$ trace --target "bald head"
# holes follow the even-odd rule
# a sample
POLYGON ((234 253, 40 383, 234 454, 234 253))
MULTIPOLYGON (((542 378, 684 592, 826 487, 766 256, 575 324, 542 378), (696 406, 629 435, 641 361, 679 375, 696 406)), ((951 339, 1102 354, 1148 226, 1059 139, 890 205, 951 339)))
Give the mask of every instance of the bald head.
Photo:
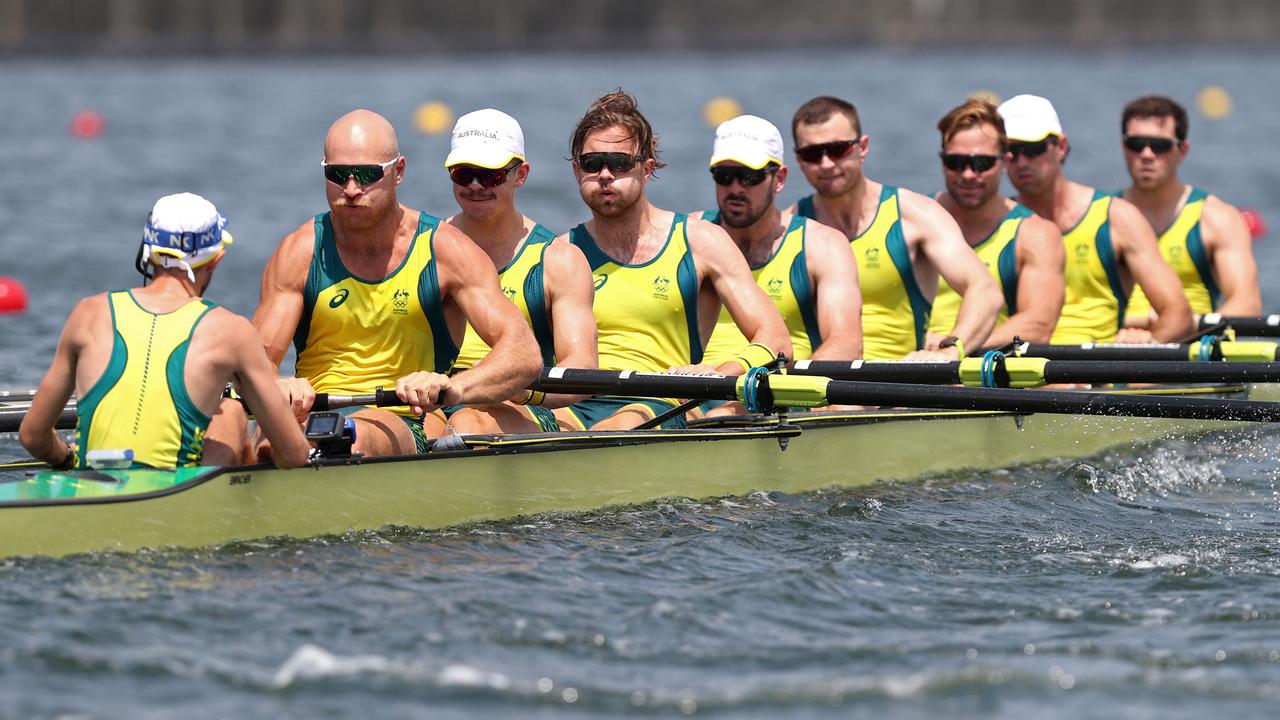
POLYGON ((337 163, 386 162, 400 155, 395 129, 383 116, 365 109, 358 109, 346 114, 332 124, 325 138, 324 154, 326 162, 337 163))

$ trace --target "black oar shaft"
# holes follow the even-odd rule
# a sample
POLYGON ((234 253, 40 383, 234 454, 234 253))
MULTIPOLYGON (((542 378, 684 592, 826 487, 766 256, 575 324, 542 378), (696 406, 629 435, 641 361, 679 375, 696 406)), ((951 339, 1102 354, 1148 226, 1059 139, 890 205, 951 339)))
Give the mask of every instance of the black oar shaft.
POLYGON ((700 398, 710 400, 738 400, 736 389, 738 378, 719 376, 689 375, 582 369, 552 368, 543 371, 542 375, 530 387, 534 390, 550 393, 605 395, 618 395, 632 397, 657 397, 700 398))
POLYGON ((1206 330, 1228 328, 1234 331, 1238 336, 1259 337, 1280 337, 1280 315, 1271 315, 1254 317, 1244 316, 1224 316, 1216 313, 1203 315, 1199 321, 1199 330, 1206 330))
MULTIPOLYGON (((1010 373, 1017 367, 1027 368, 1030 374, 1039 375, 1045 384, 1070 383, 1229 383, 1280 382, 1280 362, 1225 362, 1149 361, 1041 360, 1037 358, 1004 358, 1010 373)), ((869 362, 801 361, 790 372, 797 375, 824 376, 840 380, 921 384, 979 384, 966 382, 962 377, 960 362, 921 363, 905 362, 869 362)), ((1008 379, 996 372, 997 378, 1008 379)), ((996 382, 997 386, 1005 386, 1004 382, 996 382)))
POLYGON ((1137 396, 1089 391, 1059 391, 939 386, 912 386, 899 384, 833 381, 827 387, 827 399, 832 404, 891 405, 945 409, 986 410, 1026 413, 1042 412, 1047 413, 1168 418, 1270 422, 1280 421, 1280 403, 1223 399, 1137 396))
POLYGON ((1141 361, 1188 361, 1191 357, 1191 344, 1125 345, 1057 345, 1029 343, 1019 347, 1019 354, 1029 357, 1045 358, 1050 360, 1141 361))

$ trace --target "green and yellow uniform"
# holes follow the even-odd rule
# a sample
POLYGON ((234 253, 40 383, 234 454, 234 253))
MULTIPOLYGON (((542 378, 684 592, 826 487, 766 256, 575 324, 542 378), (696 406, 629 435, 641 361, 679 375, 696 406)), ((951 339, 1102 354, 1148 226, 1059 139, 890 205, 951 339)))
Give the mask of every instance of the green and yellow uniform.
POLYGON ((86 453, 91 450, 134 450, 134 465, 169 468, 199 465, 202 456, 205 432, 211 419, 197 408, 190 397, 185 384, 186 359, 190 341, 200 321, 215 305, 196 299, 171 312, 157 315, 142 308, 129 290, 108 294, 114 340, 106 370, 77 403, 76 466, 86 467, 86 453))
MULTIPOLYGON (((374 392, 377 387, 392 389, 399 378, 419 370, 448 373, 459 351, 445 322, 433 249, 433 238, 440 219, 422 212, 415 237, 402 263, 383 279, 367 280, 354 276, 343 263, 337 250, 329 212, 315 216, 315 248, 305 287, 303 312, 293 341, 297 354, 296 375, 307 379, 317 392, 361 394, 374 392)), ((413 431, 421 452, 426 450, 420 419, 405 408, 392 408, 413 431)))
MULTIPOLYGON (((1018 283, 1016 249, 1017 237, 1022 221, 1034 213, 1028 208, 1016 202, 1014 207, 1009 211, 989 236, 973 247, 999 285, 1005 301, 997 320, 997 325, 1017 312, 1017 299, 1018 283)), ((939 284, 929 324, 930 332, 946 336, 952 333, 962 302, 962 296, 955 292, 943 278, 939 278, 939 284)))
MULTIPOLYGON (((884 184, 877 213, 870 226, 862 233, 850 240, 857 263, 863 304, 861 317, 864 342, 864 358, 870 360, 898 359, 923 347, 932 306, 922 293, 915 277, 910 255, 901 223, 898 188, 884 184)), ((816 218, 812 195, 798 201, 797 214, 807 218, 816 218)))
MULTIPOLYGON (((541 225, 536 224, 511 261, 498 271, 500 282, 504 295, 516 305, 533 331, 538 342, 545 367, 555 365, 554 337, 552 333, 550 311, 544 284, 544 254, 556 236, 541 225)), ((454 365, 457 370, 471 368, 488 354, 491 348, 468 324, 463 342, 454 365)))
MULTIPOLYGON (((811 358, 813 349, 821 344, 816 307, 816 297, 810 281, 805 251, 806 218, 797 214, 793 217, 773 255, 761 265, 752 269, 755 280, 778 309, 790 334, 796 361, 811 358)), ((722 307, 718 321, 707 344, 703 361, 714 367, 734 360, 749 342, 732 318, 727 309, 722 307)), ((720 210, 711 210, 704 213, 703 220, 719 224, 720 210)))
POLYGON ((1127 297, 1122 284, 1110 233, 1109 212, 1112 196, 1096 191, 1090 205, 1082 219, 1072 228, 1063 234, 1065 249, 1065 304, 1050 342, 1057 344, 1078 344, 1090 342, 1113 342, 1124 318, 1127 297))
MULTIPOLYGON (((697 316, 698 278, 686 232, 687 215, 676 213, 665 244, 653 259, 636 265, 617 262, 600 249, 583 224, 570 231, 570 242, 582 249, 594 276, 595 298, 593 309, 598 329, 599 368, 609 370, 633 370, 645 372, 663 372, 673 366, 696 364, 702 361, 703 350, 697 316)), ((569 409, 585 428, 627 406, 645 405, 657 414, 675 406, 673 400, 654 398, 615 398, 601 396, 576 404, 569 409)))
MULTIPOLYGON (((1203 190, 1193 187, 1183 207, 1166 230, 1159 235, 1159 245, 1162 256, 1178 276, 1193 313, 1198 314, 1210 314, 1222 301, 1221 291, 1214 279, 1211 262, 1203 242, 1200 223, 1208 194, 1203 190)), ((1151 309, 1150 303, 1140 287, 1135 287, 1125 313, 1130 316, 1146 317, 1151 309)))
MULTIPOLYGON (((535 225, 512 259, 497 272, 504 295, 516 305, 533 331, 541 352, 544 366, 553 367, 556 362, 550 310, 544 283, 545 273, 543 261, 547 249, 555 238, 555 234, 540 225, 535 225)), ((469 369, 486 357, 492 348, 468 324, 454 367, 455 371, 469 369)), ((529 409, 543 431, 557 431, 559 427, 552 412, 548 409, 530 405, 529 409)), ((462 406, 453 406, 445 410, 445 415, 450 415, 462 406)))

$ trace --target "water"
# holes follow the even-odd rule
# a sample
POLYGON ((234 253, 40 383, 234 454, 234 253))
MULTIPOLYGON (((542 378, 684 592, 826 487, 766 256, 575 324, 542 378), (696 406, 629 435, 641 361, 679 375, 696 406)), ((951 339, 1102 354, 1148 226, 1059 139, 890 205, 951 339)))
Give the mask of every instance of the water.
MULTIPOLYGON (((1280 694, 1280 512, 1274 432, 1239 432, 1194 443, 1168 442, 1076 463, 946 476, 919 484, 703 501, 682 500, 584 515, 548 516, 441 531, 400 529, 297 541, 261 541, 200 550, 0 561, 0 717, 546 717, 838 717, 887 714, 899 717, 1181 717, 1269 715, 1280 694)), ((371 106, 396 122, 410 167, 401 197, 441 215, 453 207, 442 163, 448 140, 414 132, 411 113, 423 100, 442 99, 459 113, 492 104, 522 120, 534 172, 521 206, 546 225, 563 230, 584 216, 564 159, 572 125, 592 98, 619 85, 635 93, 660 133, 667 167, 651 190, 659 206, 694 210, 713 202, 705 165, 712 135, 699 116, 707 98, 727 94, 786 130, 792 108, 813 95, 830 92, 857 101, 873 143, 868 175, 924 191, 939 187, 934 122, 969 91, 1038 92, 1055 99, 1072 142, 1071 177, 1109 189, 1124 183, 1117 133, 1119 108, 1135 95, 1158 90, 1188 101, 1206 84, 1224 84, 1235 96, 1236 112, 1219 122, 1192 116, 1192 152, 1183 176, 1276 222, 1280 201, 1268 159, 1276 143, 1268 120, 1280 72, 1277 56, 1196 52, 1124 54, 877 53, 589 57, 108 63, 7 62, 0 77, 7 191, 0 195, 0 272, 25 282, 33 311, 0 319, 0 386, 30 386, 40 378, 66 314, 82 295, 135 283, 131 265, 145 211, 160 194, 186 189, 206 194, 229 216, 238 240, 216 278, 212 298, 240 312, 252 312, 259 273, 277 239, 323 208, 319 146, 327 124, 352 106, 371 106), (108 131, 97 141, 73 141, 66 120, 82 106, 104 113, 108 131)), ((1267 307, 1275 310, 1277 255, 1265 241, 1257 245, 1267 307)), ((15 437, 0 437, 0 459, 21 455, 15 437)), ((798 173, 783 201, 803 194, 798 173)))

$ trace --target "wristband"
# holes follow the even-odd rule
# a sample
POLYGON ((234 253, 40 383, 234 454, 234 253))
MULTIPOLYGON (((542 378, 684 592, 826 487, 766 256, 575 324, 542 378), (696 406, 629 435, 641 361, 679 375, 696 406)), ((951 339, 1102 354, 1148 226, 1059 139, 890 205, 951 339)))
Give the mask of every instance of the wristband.
POLYGON ((942 349, 954 346, 957 350, 959 359, 962 359, 966 357, 963 345, 961 341, 957 336, 951 335, 941 340, 938 347, 942 349))
POLYGON ((528 390, 525 396, 520 400, 516 401, 516 404, 523 405, 532 405, 541 406, 545 400, 546 394, 540 391, 528 390))
POLYGON ((66 452, 62 461, 56 464, 50 462, 50 469, 57 471, 67 471, 72 470, 75 466, 75 453, 70 444, 64 442, 64 448, 66 452))
POLYGON ((771 349, 760 343, 751 343, 733 359, 742 366, 744 371, 749 370, 754 367, 762 367, 767 365, 775 359, 775 355, 771 349))

